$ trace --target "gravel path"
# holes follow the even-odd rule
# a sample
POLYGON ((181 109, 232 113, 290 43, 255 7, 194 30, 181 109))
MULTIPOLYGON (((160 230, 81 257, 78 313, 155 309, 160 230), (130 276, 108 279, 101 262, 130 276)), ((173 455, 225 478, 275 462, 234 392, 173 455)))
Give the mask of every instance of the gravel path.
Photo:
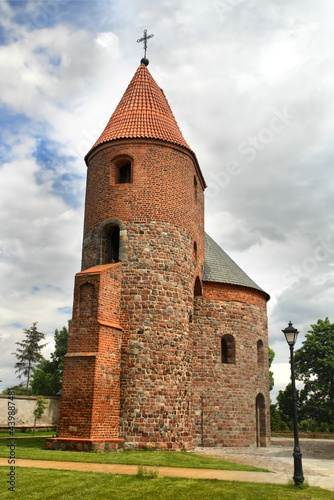
MULTIPOLYGON (((292 454, 294 444, 293 439, 279 438, 273 438, 271 446, 266 448, 204 448, 198 447, 193 450, 194 453, 207 455, 221 458, 239 463, 247 464, 267 469, 274 472, 284 472, 289 475, 293 475, 293 458, 292 454)), ((310 439, 300 439, 300 446, 302 453, 303 471, 305 476, 323 476, 332 477, 334 482, 334 440, 310 439)))

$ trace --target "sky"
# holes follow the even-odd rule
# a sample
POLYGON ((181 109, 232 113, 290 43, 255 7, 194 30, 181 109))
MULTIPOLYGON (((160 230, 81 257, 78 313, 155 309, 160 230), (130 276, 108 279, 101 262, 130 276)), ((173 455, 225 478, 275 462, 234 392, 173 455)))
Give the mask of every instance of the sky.
POLYGON ((289 351, 282 331, 291 320, 300 332, 296 347, 300 347, 311 324, 328 316, 334 322, 334 215, 333 206, 334 100, 333 28, 334 4, 329 0, 192 0, 35 0, 0 0, 0 339, 1 347, 0 390, 20 382, 14 371, 16 343, 24 338, 23 330, 38 321, 38 329, 45 333, 48 344, 43 353, 47 358, 53 350, 54 330, 63 328, 71 317, 74 276, 80 270, 86 169, 83 158, 102 131, 143 58, 143 46, 137 42, 145 29, 154 36, 148 43, 149 71, 165 93, 184 137, 196 154, 208 187, 206 191, 206 231, 271 298, 268 304, 269 343, 276 353, 274 364, 275 385, 271 399, 290 382, 289 351))

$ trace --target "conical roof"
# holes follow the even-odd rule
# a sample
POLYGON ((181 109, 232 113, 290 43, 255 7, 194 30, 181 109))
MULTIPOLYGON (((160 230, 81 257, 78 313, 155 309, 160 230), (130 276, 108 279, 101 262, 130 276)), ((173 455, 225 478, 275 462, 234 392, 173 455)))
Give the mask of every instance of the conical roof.
POLYGON ((237 285, 255 289, 264 293, 269 301, 270 296, 251 279, 221 248, 209 235, 205 233, 205 258, 203 276, 203 281, 213 282, 237 285))
POLYGON ((95 143, 91 150, 95 148, 99 145, 106 142, 124 138, 151 138, 166 141, 186 148, 194 154, 185 140, 178 126, 172 111, 163 92, 156 83, 145 65, 141 64, 137 70, 122 98, 101 135, 95 143))

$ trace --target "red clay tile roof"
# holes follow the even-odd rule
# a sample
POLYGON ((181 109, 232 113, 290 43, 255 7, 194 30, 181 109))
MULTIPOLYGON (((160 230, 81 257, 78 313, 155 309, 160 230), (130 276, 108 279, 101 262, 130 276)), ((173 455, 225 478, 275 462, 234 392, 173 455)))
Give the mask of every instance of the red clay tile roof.
POLYGON ((103 132, 92 148, 93 149, 100 144, 105 142, 123 138, 151 138, 163 140, 186 148, 192 152, 189 146, 184 139, 166 98, 163 92, 156 83, 145 65, 140 65, 117 107, 103 132))

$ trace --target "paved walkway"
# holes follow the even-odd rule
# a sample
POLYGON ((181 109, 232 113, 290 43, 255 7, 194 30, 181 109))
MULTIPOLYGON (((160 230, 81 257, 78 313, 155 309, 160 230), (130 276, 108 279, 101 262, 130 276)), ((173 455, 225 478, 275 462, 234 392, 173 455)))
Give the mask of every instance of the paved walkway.
MULTIPOLYGON (((293 457, 292 455, 294 443, 293 439, 281 438, 272 438, 272 442, 271 446, 264 448, 195 448, 194 453, 207 455, 231 461, 255 466, 267 469, 276 474, 276 478, 286 477, 285 482, 293 477, 293 457)), ((310 485, 316 485, 334 491, 334 440, 314 439, 301 439, 300 444, 302 455, 303 473, 310 485)))
MULTIPOLYGON (((160 476, 178 477, 202 479, 211 479, 286 484, 293 474, 292 440, 278 441, 274 439, 271 447, 265 448, 196 448, 194 452, 214 456, 241 463, 264 467, 272 471, 268 473, 262 472, 230 471, 168 467, 158 467, 160 476)), ((303 461, 304 474, 310 485, 319 487, 334 491, 334 440, 327 444, 322 440, 307 440, 308 444, 301 443, 302 453, 304 448, 305 457, 303 461), (314 449, 313 453, 333 458, 306 458, 311 455, 312 445, 314 449), (310 441, 320 441, 317 443, 310 443, 310 441)), ((16 466, 66 470, 87 471, 118 474, 137 474, 139 466, 129 465, 86 463, 16 459, 16 466)), ((8 466, 8 459, 0 457, 0 466, 8 466)))

